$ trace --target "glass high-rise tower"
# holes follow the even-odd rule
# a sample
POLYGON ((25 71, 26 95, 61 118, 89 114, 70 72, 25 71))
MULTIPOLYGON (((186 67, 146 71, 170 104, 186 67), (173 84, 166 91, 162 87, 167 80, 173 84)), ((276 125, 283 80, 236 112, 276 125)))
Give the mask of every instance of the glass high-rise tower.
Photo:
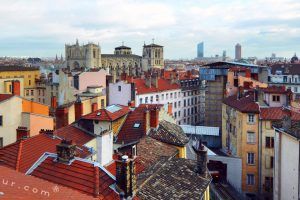
POLYGON ((197 48, 197 58, 203 58, 204 56, 204 42, 200 42, 202 43, 198 43, 197 48))

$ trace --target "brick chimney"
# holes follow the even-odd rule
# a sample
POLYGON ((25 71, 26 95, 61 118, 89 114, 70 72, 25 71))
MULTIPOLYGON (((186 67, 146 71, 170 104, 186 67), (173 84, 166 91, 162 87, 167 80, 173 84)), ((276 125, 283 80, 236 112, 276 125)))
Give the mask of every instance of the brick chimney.
POLYGON ((158 88, 158 74, 156 73, 154 73, 151 79, 151 82, 152 86, 155 86, 153 87, 158 88))
POLYGON ((92 103, 92 112, 94 112, 98 110, 98 103, 92 103))
POLYGON ((152 84, 151 78, 152 80, 151 73, 149 76, 148 74, 145 78, 145 83, 147 87, 151 88, 151 84, 152 86, 151 82, 152 84))
POLYGON ((155 107, 157 108, 155 108, 151 110, 150 111, 150 127, 153 128, 157 128, 159 124, 159 108, 155 107))
POLYGON ((147 134, 147 133, 150 128, 150 114, 148 108, 145 109, 147 110, 145 110, 143 118, 144 122, 144 133, 147 134))
POLYGON ((167 109, 168 114, 172 115, 173 117, 172 109, 172 105, 173 107, 172 103, 168 103, 168 111, 167 109))
POLYGON ((21 95, 20 86, 20 81, 18 80, 13 80, 12 83, 12 94, 15 95, 20 96, 21 95))
POLYGON ((29 137, 30 135, 30 130, 26 127, 19 126, 16 130, 17 137, 17 141, 18 140, 29 137))
POLYGON ((68 119, 68 108, 66 107, 58 107, 56 110, 55 114, 56 118, 56 129, 66 126, 69 124, 68 119))
POLYGON ((52 108, 56 109, 57 107, 57 97, 56 96, 52 96, 51 99, 51 108, 52 108))
POLYGON ((77 96, 77 99, 75 103, 75 119, 76 121, 80 119, 80 118, 83 114, 83 105, 79 96, 77 96))
POLYGON ((123 155, 120 160, 117 160, 116 163, 116 184, 118 188, 124 192, 124 198, 133 197, 135 194, 137 189, 136 180, 136 170, 135 163, 134 159, 129 159, 127 155, 123 155))
POLYGON ((62 140, 61 143, 56 146, 57 157, 57 161, 60 162, 65 163, 69 163, 73 158, 74 160, 76 149, 76 145, 74 144, 72 144, 72 140, 62 140))
POLYGON ((207 171, 207 150, 205 146, 203 145, 201 140, 199 141, 197 141, 193 148, 196 153, 197 161, 196 172, 200 174, 201 175, 205 175, 207 171))
POLYGON ((94 189, 94 196, 95 198, 99 197, 99 190, 100 186, 99 177, 99 168, 100 167, 96 166, 94 168, 94 182, 95 180, 94 189))

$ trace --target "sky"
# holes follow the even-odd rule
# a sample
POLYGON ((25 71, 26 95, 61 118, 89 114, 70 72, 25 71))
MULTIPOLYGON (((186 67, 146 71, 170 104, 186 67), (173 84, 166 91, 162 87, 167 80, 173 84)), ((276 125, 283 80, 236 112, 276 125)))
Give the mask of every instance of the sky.
POLYGON ((164 46, 164 58, 169 59, 188 59, 196 57, 196 45, 200 42, 204 42, 206 56, 222 55, 224 49, 229 57, 234 57, 234 47, 236 43, 242 44, 242 57, 257 56, 261 59, 274 53, 278 56, 290 58, 295 52, 300 54, 300 0, 187 0, 83 0, 0 0, 0 56, 22 56, 53 57, 57 54, 64 54, 64 45, 75 43, 77 38, 80 44, 89 42, 100 43, 102 53, 113 53, 115 47, 122 45, 122 40, 126 46, 130 46, 135 54, 141 55, 143 43, 147 44, 154 42, 164 46))

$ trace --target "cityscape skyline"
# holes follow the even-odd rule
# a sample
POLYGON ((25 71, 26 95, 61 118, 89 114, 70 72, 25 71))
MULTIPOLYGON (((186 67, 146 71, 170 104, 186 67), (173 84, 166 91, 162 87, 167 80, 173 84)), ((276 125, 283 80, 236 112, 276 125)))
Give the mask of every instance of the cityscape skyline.
POLYGON ((0 23, 4 30, 0 36, 1 49, 0 56, 22 56, 53 57, 57 54, 64 54, 64 43, 73 43, 78 37, 80 43, 94 42, 100 44, 102 53, 112 53, 115 47, 119 46, 123 43, 132 48, 134 54, 141 55, 143 43, 150 44, 154 37, 155 43, 165 46, 165 59, 195 58, 197 53, 195 47, 200 40, 206 44, 205 51, 205 56, 221 55, 223 50, 227 51, 227 56, 234 58, 234 44, 239 43, 243 45, 243 57, 256 56, 260 58, 268 57, 273 53, 279 56, 289 58, 300 51, 300 47, 296 44, 300 41, 298 34, 300 29, 298 8, 300 8, 300 2, 285 0, 275 3, 270 0, 264 1, 260 0, 252 1, 229 1, 225 2, 218 0, 208 2, 204 1, 186 1, 174 3, 168 0, 162 2, 156 1, 102 1, 76 2, 65 0, 54 3, 50 1, 37 2, 16 0, 8 3, 3 2, 0 11, 0 23), (256 12, 255 16, 251 15, 252 10, 256 12))

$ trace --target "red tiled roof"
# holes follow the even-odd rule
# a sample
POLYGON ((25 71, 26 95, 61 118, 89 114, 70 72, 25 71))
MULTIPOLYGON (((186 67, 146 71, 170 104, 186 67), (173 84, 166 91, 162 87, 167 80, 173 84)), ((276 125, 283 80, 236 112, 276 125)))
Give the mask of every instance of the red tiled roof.
POLYGON ((262 89, 264 93, 268 93, 279 94, 285 94, 291 91, 287 91, 285 87, 286 86, 270 86, 266 88, 264 88, 262 89))
POLYGON ((10 98, 15 95, 7 94, 0 94, 0 102, 1 102, 10 98))
POLYGON ((117 139, 117 143, 123 143, 121 142, 127 143, 139 140, 144 135, 146 134, 144 128, 145 125, 144 114, 146 108, 141 108, 139 107, 129 113, 118 134, 117 139), (140 125, 139 127, 135 128, 134 125, 135 123, 139 123, 140 125))
MULTIPOLYGON (((0 164, 17 170, 24 173, 46 152, 56 153, 56 145, 60 144, 61 140, 57 138, 53 138, 45 134, 40 134, 24 140, 20 140, 12 144, 6 146, 0 149, 0 164)), ((77 150, 77 155, 84 158, 91 154, 86 147, 81 146, 77 150)))
POLYGON ((34 169, 31 175, 47 180, 51 182, 57 183, 76 190, 92 196, 99 196, 100 199, 119 199, 119 196, 109 187, 116 182, 112 177, 111 177, 100 167, 96 166, 92 163, 87 162, 75 159, 72 163, 68 164, 61 163, 54 160, 56 159, 52 157, 48 157, 34 169))
POLYGON ((130 110, 128 106, 116 105, 121 108, 120 110, 113 112, 108 111, 110 110, 104 109, 100 109, 96 111, 91 113, 84 116, 82 116, 82 119, 94 120, 103 121, 115 121, 115 120, 120 118, 129 113, 130 110))
POLYGON ((96 138, 90 134, 87 133, 78 128, 73 126, 74 125, 70 125, 57 129, 54 133, 54 134, 63 139, 73 140, 72 141, 72 142, 78 145, 83 145, 87 143, 93 139, 96 138))
POLYGON ((67 199, 83 199, 87 200, 92 199, 97 199, 72 189, 59 185, 31 176, 26 176, 25 174, 19 173, 14 170, 10 169, 6 167, 0 166, 0 178, 4 181, 9 183, 7 184, 0 184, 0 191, 4 193, 3 195, 0 195, 0 198, 4 200, 19 199, 52 199, 56 200, 67 199), (12 187, 11 185, 13 181, 15 183, 12 187), (33 192, 34 187, 35 189, 37 192, 33 192))
POLYGON ((253 94, 249 94, 244 97, 242 97, 239 99, 237 99, 237 95, 230 96, 224 99, 223 102, 225 104, 240 111, 240 112, 247 113, 259 113, 259 105, 255 102, 254 101, 254 96, 253 94))
POLYGON ((171 84, 170 80, 162 79, 163 78, 158 78, 158 87, 153 86, 153 84, 151 88, 147 86, 146 85, 145 79, 138 78, 140 79, 133 79, 133 83, 135 83, 136 91, 137 89, 137 94, 141 94, 154 93, 171 90, 175 90, 180 88, 178 84, 175 83, 171 84))
POLYGON ((298 113, 293 111, 285 111, 283 108, 279 107, 271 107, 267 108, 261 108, 260 117, 261 119, 266 120, 282 120, 284 116, 289 115, 288 112, 290 112, 291 116, 291 119, 295 121, 300 121, 300 113, 298 113))

